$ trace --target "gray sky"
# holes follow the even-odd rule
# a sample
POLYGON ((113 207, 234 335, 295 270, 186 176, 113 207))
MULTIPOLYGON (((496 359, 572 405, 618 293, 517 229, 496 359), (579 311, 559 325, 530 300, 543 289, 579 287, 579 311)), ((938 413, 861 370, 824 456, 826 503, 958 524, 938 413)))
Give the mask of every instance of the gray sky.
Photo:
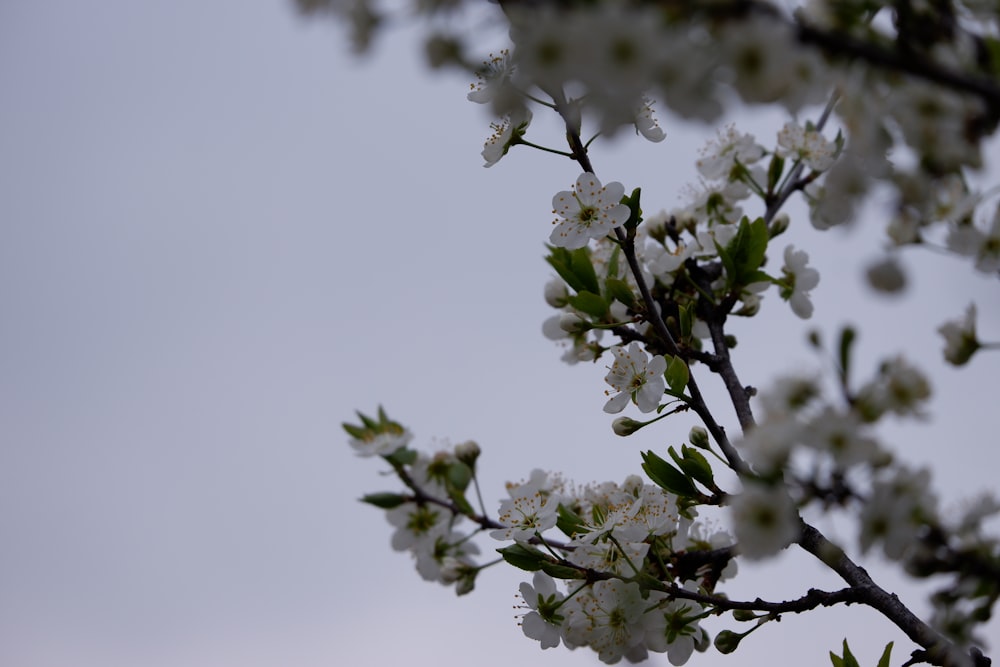
MULTIPOLYGON (((380 404, 413 429, 419 443, 480 441, 487 507, 495 509, 504 480, 522 478, 534 467, 562 470, 580 481, 618 479, 638 470, 640 449, 679 443, 692 423, 683 419, 641 439, 616 439, 602 408, 604 365, 566 367, 539 327, 551 313, 541 298, 551 195, 573 183, 579 169, 556 158, 517 149, 489 171, 479 165, 489 117, 465 100, 466 76, 428 76, 409 33, 394 33, 364 62, 351 59, 336 26, 301 21, 287 1, 0 3, 0 485, 0 663, 17 667, 420 665, 594 664, 590 651, 540 651, 513 623, 517 571, 488 570, 475 594, 462 598, 418 578, 407 556, 389 550, 390 529, 378 511, 355 502, 362 493, 395 488, 376 462, 352 457, 338 424, 380 404)), ((878 209, 854 233, 820 236, 805 224, 788 238, 811 252, 824 278, 815 295, 818 318, 804 325, 771 295, 762 318, 742 324, 737 359, 746 382, 765 386, 776 374, 815 362, 802 340, 809 325, 832 335, 846 321, 862 324, 862 361, 903 348, 933 376, 938 400, 926 428, 891 429, 899 451, 934 466, 946 502, 995 485, 997 414, 994 387, 1000 358, 985 356, 961 374, 943 365, 935 327, 978 299, 983 333, 1000 339, 996 283, 972 276, 965 262, 907 253, 915 288, 896 301, 872 300, 859 280, 859 267, 878 255, 878 209)), ((862 660, 873 663, 886 640, 909 645, 874 614, 853 607, 788 618, 748 639, 737 658, 695 655, 690 665, 763 661, 780 649, 784 662, 822 663, 846 634, 862 660)), ((675 206, 707 129, 662 119, 669 138, 660 146, 633 140, 594 151, 599 176, 643 188, 646 211, 675 206)), ((811 587, 839 585, 801 554, 736 579, 731 596, 792 597, 811 587)), ((887 583, 920 610, 924 595, 903 579, 887 583)), ((776 132, 780 119, 741 112, 739 119, 776 132)), ((834 526, 834 533, 853 539, 853 529, 834 526)))

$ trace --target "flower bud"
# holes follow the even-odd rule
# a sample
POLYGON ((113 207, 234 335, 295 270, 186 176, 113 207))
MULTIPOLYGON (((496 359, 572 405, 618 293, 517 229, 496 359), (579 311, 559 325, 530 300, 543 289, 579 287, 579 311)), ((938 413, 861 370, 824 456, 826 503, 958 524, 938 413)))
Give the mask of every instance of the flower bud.
POLYGON ((707 431, 703 427, 697 426, 693 426, 689 432, 689 441, 692 446, 703 449, 710 449, 710 444, 707 431))
POLYGON ((567 305, 568 301, 569 293, 565 284, 560 278, 554 278, 545 284, 544 292, 544 296, 546 303, 554 308, 561 308, 567 305))
POLYGON ((615 434, 624 437, 630 435, 643 427, 647 424, 627 417, 619 417, 613 421, 612 428, 615 434))
POLYGON ((754 611, 750 610, 733 610, 733 618, 738 621, 743 622, 751 621, 755 620, 758 616, 754 611))
POLYGON ((592 328, 590 324, 574 313, 565 313, 560 317, 559 324, 561 329, 569 333, 582 333, 592 328))
POLYGON ((783 233, 788 229, 790 222, 789 216, 783 212, 773 218, 768 230, 769 237, 773 239, 783 233))
POLYGON ((716 637, 714 641, 715 647, 720 653, 727 654, 734 652, 738 647, 739 643, 745 635, 739 634, 729 630, 722 630, 716 637))
POLYGON ((884 259, 869 266, 866 273, 869 284, 874 290, 884 294, 896 294, 902 292, 906 285, 906 277, 898 262, 891 257, 884 259))
POLYGON ((481 452, 479 445, 475 442, 470 440, 455 446, 454 454, 457 459, 468 466, 471 469, 475 470, 475 464, 481 452))

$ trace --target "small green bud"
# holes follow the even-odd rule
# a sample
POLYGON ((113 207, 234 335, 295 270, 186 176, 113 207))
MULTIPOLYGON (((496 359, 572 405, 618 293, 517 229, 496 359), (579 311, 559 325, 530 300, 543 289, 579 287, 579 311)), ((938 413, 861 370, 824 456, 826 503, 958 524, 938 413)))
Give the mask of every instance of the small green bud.
POLYGON ((728 654, 734 652, 745 635, 736 633, 729 630, 724 630, 715 637, 714 644, 719 653, 728 654))
POLYGON ((612 428, 615 434, 623 437, 631 435, 646 425, 646 422, 642 422, 626 417, 619 417, 613 421, 612 428))
POLYGON ((756 619, 757 615, 754 611, 750 610, 733 610, 733 618, 737 621, 743 622, 752 621, 756 619))
POLYGON ((790 222, 789 216, 785 213, 781 213, 775 216, 770 225, 768 231, 769 237, 773 239, 783 233, 788 229, 790 222))
POLYGON ((703 427, 695 426, 690 429, 688 438, 691 445, 698 448, 707 450, 711 448, 707 431, 703 427))

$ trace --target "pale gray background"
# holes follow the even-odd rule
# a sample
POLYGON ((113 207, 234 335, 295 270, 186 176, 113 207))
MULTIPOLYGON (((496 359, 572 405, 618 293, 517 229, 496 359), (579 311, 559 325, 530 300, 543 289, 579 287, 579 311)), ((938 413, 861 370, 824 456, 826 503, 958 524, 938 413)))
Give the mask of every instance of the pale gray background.
MULTIPOLYGON (((489 117, 464 99, 467 76, 427 76, 410 32, 393 32, 365 62, 350 59, 339 28, 304 21, 283 1, 5 2, 0 3, 0 664, 11 667, 259 666, 593 664, 591 652, 541 651, 514 624, 517 571, 486 571, 475 594, 464 598, 418 579, 407 556, 391 552, 381 512, 355 502, 365 492, 395 488, 376 461, 353 458, 338 424, 381 403, 413 429, 422 445, 476 438, 482 445, 486 503, 494 509, 504 480, 524 477, 535 466, 563 470, 580 481, 618 479, 638 470, 639 449, 680 443, 691 422, 683 418, 641 439, 615 439, 602 407, 604 365, 566 368, 539 328, 550 312, 541 297, 551 195, 572 184, 579 170, 561 159, 518 149, 489 171, 478 158, 489 117)), ((771 295, 763 318, 742 325, 736 358, 746 382, 762 385, 779 373, 816 363, 802 341, 810 324, 831 336, 844 321, 864 324, 860 353, 865 362, 902 347, 933 376, 938 399, 926 428, 892 429, 898 451, 933 465, 947 508, 977 490, 997 486, 996 354, 959 373, 942 363, 935 327, 978 299, 983 333, 1000 339, 996 282, 972 276, 967 263, 917 252, 905 256, 916 288, 901 300, 870 299, 858 269, 879 254, 880 208, 852 233, 820 236, 805 224, 788 239, 808 248, 823 274, 814 322, 802 323, 771 295)), ((737 657, 695 656, 692 664, 821 664, 846 634, 869 665, 889 639, 904 639, 873 613, 852 607, 787 618, 751 638, 737 657)), ((600 176, 644 187, 646 211, 674 205, 708 129, 665 118, 667 142, 598 145, 594 157, 600 176)), ((838 586, 802 554, 751 570, 727 589, 735 597, 791 598, 811 586, 838 586)), ((769 144, 782 119, 741 112, 735 118, 769 130, 760 139, 769 144)), ((921 610, 923 594, 906 581, 889 576, 886 583, 921 610)), ((853 539, 853 528, 833 526, 833 535, 853 539)))

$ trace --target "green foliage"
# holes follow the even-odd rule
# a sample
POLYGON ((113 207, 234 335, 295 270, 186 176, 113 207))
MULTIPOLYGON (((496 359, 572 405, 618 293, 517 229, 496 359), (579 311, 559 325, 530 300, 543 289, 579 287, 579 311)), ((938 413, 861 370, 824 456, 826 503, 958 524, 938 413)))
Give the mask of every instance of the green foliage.
POLYGON ((550 253, 546 260, 563 280, 577 293, 583 292, 600 293, 600 289, 597 277, 591 261, 588 249, 584 248, 573 250, 568 250, 564 248, 550 247, 550 253))
POLYGON ((715 485, 713 471, 708 461, 702 454, 692 447, 682 444, 680 456, 672 446, 668 450, 671 457, 686 475, 704 485, 706 488, 713 489, 715 485))
POLYGON ((360 499, 361 502, 367 503, 382 509, 392 509, 399 506, 407 501, 407 497, 396 493, 386 492, 367 494, 360 499))
POLYGON ((642 468, 653 482, 662 488, 682 498, 689 498, 699 494, 692 481, 685 474, 651 451, 647 451, 642 454, 643 461, 642 468))
POLYGON ((669 358, 668 366, 665 372, 665 381, 669 388, 669 393, 680 398, 684 397, 683 392, 690 378, 688 366, 683 359, 675 356, 669 358))
POLYGON ((745 215, 740 223, 736 234, 725 248, 716 243, 717 251, 726 270, 727 284, 730 288, 745 286, 755 282, 767 281, 771 278, 760 270, 765 258, 769 235, 766 222, 760 216, 751 223, 745 215))
MULTIPOLYGON (((860 667, 859 663, 850 650, 846 638, 843 641, 843 656, 838 656, 831 651, 829 656, 834 667, 860 667)), ((877 667, 890 667, 891 651, 893 646, 893 642, 889 642, 886 646, 877 664, 877 667)))

